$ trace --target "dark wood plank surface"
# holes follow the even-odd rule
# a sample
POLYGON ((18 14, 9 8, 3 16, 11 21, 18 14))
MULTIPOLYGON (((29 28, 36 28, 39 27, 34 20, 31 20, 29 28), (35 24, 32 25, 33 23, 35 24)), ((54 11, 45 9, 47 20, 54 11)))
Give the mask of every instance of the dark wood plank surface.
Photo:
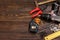
POLYGON ((30 18, 29 11, 33 9, 31 8, 34 8, 33 4, 34 4, 32 0, 0 0, 0 40, 39 40, 40 39, 37 35, 33 35, 28 32, 28 26, 30 18))
POLYGON ((28 32, 28 26, 29 22, 31 19, 30 14, 29 16, 29 11, 33 9, 35 8, 33 7, 35 7, 33 2, 35 1, 32 0, 0 0, 0 40, 41 40, 40 37, 40 35, 36 34, 35 35, 28 32))

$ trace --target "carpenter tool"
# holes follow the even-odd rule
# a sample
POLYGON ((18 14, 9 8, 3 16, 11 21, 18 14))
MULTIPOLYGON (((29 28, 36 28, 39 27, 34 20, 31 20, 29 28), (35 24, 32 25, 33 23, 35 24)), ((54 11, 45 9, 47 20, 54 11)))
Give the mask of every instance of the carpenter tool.
POLYGON ((42 14, 42 10, 40 8, 36 8, 31 11, 30 14, 32 15, 32 18, 35 18, 37 16, 42 14), (35 13, 36 11, 37 13, 35 13), (35 13, 35 14, 34 13, 35 13), (32 14, 33 14, 33 15, 32 14))
MULTIPOLYGON (((32 20, 30 21, 30 23, 29 23, 29 30, 31 33, 38 33, 39 25, 41 23, 41 21, 49 22, 50 23, 50 22, 59 25, 60 24, 60 16, 56 15, 56 16, 54 16, 48 13, 47 14, 43 14, 43 11, 41 10, 41 8, 38 7, 39 5, 45 4, 45 3, 49 3, 49 2, 56 1, 56 0, 48 0, 49 1, 41 2, 41 3, 37 3, 37 0, 35 0, 36 8, 29 13, 32 15, 32 20), (34 14, 33 16, 32 14, 34 14), (36 12, 36 13, 35 13, 36 12), (35 14, 34 14, 35 13, 35 14), (40 16, 39 15, 40 15, 40 16), (39 16, 39 17, 38 16, 39 16)), ((54 25, 53 28, 51 27, 50 26, 48 27, 51 31, 54 31, 53 33, 47 36, 44 36, 44 40, 53 40, 55 38, 60 36, 60 28, 59 27, 57 28, 57 26, 56 27, 54 25), (55 31, 56 30, 56 31, 55 31)), ((55 6, 52 5, 52 9, 54 11, 54 14, 55 14, 55 12, 57 13, 59 7, 58 5, 54 4, 55 6), (56 10, 56 11, 55 11, 56 10)), ((42 31, 40 30, 41 33, 40 35, 44 35, 45 34, 45 31, 44 30, 42 31)))
POLYGON ((51 34, 43 38, 46 40, 52 40, 60 36, 60 31, 58 31, 56 32, 51 34))

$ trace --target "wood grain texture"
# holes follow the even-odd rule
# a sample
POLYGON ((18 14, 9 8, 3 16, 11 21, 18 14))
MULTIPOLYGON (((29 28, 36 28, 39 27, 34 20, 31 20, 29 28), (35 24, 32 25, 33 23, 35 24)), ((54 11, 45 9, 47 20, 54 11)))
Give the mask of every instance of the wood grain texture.
POLYGON ((40 39, 40 35, 36 34, 32 34, 28 32, 28 27, 30 19, 31 21, 31 16, 29 14, 30 10, 34 9, 34 7, 35 7, 33 2, 35 1, 32 0, 0 0, 0 40, 43 40, 41 39, 40 39))

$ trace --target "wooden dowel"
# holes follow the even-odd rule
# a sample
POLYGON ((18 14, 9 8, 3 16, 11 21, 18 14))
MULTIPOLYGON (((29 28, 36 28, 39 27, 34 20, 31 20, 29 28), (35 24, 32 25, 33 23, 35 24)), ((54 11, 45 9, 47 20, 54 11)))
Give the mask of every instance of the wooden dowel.
POLYGON ((37 0, 35 0, 35 4, 37 8, 38 6, 37 0))
POLYGON ((47 3, 57 1, 55 0, 50 0, 46 1, 38 3, 38 5, 41 5, 47 3))

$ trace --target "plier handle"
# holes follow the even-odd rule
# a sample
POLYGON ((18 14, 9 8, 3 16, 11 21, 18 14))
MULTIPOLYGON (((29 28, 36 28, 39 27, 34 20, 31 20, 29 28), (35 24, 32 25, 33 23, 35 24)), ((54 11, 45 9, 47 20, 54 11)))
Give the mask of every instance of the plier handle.
POLYGON ((31 11, 30 11, 30 14, 32 15, 32 18, 35 18, 36 16, 41 15, 43 13, 41 9, 37 7, 31 11), (36 13, 35 12, 36 12, 36 13), (35 13, 35 14, 34 13, 35 13), (33 15, 32 14, 33 14, 33 15))

